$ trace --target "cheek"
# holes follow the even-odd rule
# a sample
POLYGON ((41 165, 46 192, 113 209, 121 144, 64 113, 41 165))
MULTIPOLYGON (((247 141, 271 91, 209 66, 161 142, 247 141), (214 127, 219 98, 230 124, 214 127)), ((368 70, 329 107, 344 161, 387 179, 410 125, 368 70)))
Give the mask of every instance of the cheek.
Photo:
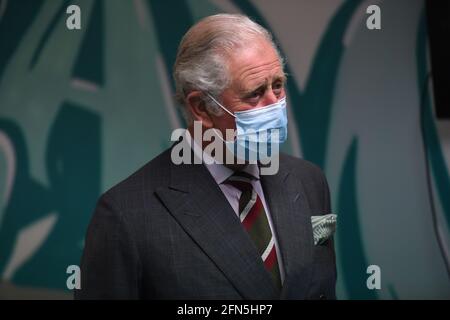
POLYGON ((215 117, 213 125, 216 128, 221 131, 222 135, 225 136, 226 130, 227 129, 231 129, 235 130, 236 129, 235 122, 234 118, 228 115, 225 114, 219 117, 215 117))

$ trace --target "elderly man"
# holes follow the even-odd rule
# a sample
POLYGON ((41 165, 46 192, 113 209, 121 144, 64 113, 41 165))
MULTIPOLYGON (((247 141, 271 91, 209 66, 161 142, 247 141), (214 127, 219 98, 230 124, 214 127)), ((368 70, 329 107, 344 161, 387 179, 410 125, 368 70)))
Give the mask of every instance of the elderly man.
POLYGON ((332 236, 317 242, 313 234, 312 219, 330 214, 330 198, 326 180, 320 169, 310 163, 275 151, 270 158, 279 161, 279 168, 271 174, 262 174, 260 145, 277 145, 285 140, 287 122, 283 62, 270 34, 261 26, 242 15, 219 14, 202 19, 188 31, 180 44, 174 70, 177 96, 184 109, 189 127, 182 139, 190 148, 182 150, 203 161, 175 163, 173 150, 183 142, 178 142, 128 178, 101 196, 88 230, 81 268, 81 289, 76 291, 75 297, 83 299, 120 298, 140 299, 334 299, 336 275, 335 255, 332 236), (223 140, 218 140, 233 160, 240 158, 234 147, 238 144, 245 149, 241 161, 205 161, 217 158, 222 148, 207 152, 211 139, 199 139, 194 126, 199 124, 202 130, 214 129, 223 140), (241 138, 256 139, 256 162, 248 159, 249 144, 240 144, 241 138), (236 138, 226 137, 226 129, 237 129, 236 138), (246 129, 253 129, 253 134, 247 135, 246 129))

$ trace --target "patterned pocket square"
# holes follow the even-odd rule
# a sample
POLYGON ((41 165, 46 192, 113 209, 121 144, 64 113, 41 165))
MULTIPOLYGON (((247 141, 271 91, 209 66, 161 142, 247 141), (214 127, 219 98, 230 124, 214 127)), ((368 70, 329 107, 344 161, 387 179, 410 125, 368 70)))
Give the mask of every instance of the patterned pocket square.
POLYGON ((311 216, 311 221, 313 230, 314 244, 319 245, 324 242, 334 234, 336 228, 336 224, 337 214, 326 214, 328 215, 311 216))

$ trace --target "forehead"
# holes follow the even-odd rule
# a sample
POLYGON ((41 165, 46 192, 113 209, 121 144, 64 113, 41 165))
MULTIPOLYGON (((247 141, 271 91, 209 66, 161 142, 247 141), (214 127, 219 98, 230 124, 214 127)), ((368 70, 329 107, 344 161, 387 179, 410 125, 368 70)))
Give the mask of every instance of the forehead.
POLYGON ((229 71, 231 75, 232 83, 232 87, 237 90, 248 89, 258 86, 268 81, 272 81, 278 78, 284 77, 283 69, 276 51, 268 41, 264 40, 259 40, 246 47, 241 48, 232 53, 229 60, 229 71))

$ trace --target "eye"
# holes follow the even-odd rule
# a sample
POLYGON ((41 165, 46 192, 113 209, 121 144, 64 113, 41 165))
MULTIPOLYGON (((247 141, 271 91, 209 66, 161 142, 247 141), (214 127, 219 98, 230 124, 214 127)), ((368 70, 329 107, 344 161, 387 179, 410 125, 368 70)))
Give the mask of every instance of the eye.
POLYGON ((262 89, 258 89, 248 94, 245 98, 249 103, 253 104, 257 104, 259 100, 262 96, 264 94, 264 90, 262 89))
POLYGON ((276 96, 279 96, 282 92, 284 88, 284 82, 280 80, 278 80, 272 84, 272 90, 276 96))

